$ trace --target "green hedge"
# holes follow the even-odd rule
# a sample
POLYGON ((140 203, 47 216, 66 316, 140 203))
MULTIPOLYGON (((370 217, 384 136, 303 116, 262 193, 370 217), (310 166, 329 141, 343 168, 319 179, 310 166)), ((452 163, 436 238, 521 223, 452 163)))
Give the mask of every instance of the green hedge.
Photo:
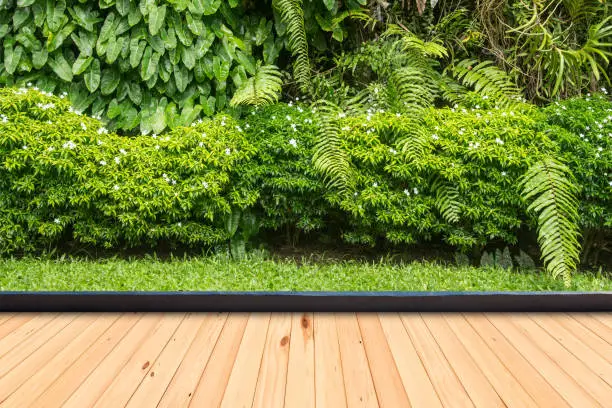
POLYGON ((598 232, 599 245, 610 237, 612 222, 612 104, 600 96, 569 101, 540 110, 527 104, 512 109, 498 109, 484 101, 477 107, 426 110, 421 120, 428 132, 423 139, 407 138, 415 119, 385 111, 338 119, 343 141, 355 179, 355 188, 348 193, 329 187, 312 166, 318 118, 314 109, 298 103, 278 104, 255 110, 241 118, 220 115, 189 127, 181 127, 161 136, 122 137, 105 131, 100 121, 75 113, 65 100, 26 89, 1 89, 0 94, 0 247, 6 252, 38 249, 71 238, 83 243, 113 247, 170 242, 196 246, 226 243, 236 229, 236 214, 243 214, 264 230, 281 231, 294 240, 299 233, 319 233, 354 243, 373 244, 384 242, 406 244, 440 240, 463 250, 501 243, 518 244, 519 231, 536 227, 520 194, 519 181, 529 166, 549 154, 561 158, 570 168, 580 187, 581 228, 598 232))

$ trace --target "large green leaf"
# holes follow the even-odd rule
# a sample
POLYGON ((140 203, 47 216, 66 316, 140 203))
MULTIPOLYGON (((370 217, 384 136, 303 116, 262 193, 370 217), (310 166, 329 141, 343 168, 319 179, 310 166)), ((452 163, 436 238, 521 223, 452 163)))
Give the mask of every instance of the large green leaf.
POLYGON ((221 0, 202 0, 203 12, 204 15, 211 15, 216 13, 219 8, 221 4, 221 0))
POLYGON ((66 9, 66 2, 63 0, 46 0, 46 17, 47 25, 50 31, 55 32, 59 31, 64 21, 64 13, 66 9))
POLYGON ((20 7, 26 7, 30 6, 35 3, 36 0, 18 0, 17 2, 17 6, 20 7))
POLYGON ((153 51, 151 47, 147 46, 144 52, 142 60, 141 69, 141 78, 146 81, 155 75, 157 77, 157 68, 159 60, 161 56, 159 53, 153 51))
POLYGON ((43 67, 47 62, 48 58, 48 53, 47 49, 44 47, 39 50, 34 50, 32 53, 32 63, 34 68, 39 69, 43 67))
POLYGON ((101 85, 100 87, 102 95, 108 95, 114 92, 119 84, 121 77, 118 71, 112 68, 110 69, 106 69, 102 72, 101 85))
POLYGON ((48 51, 53 51, 59 48, 64 45, 64 41, 68 38, 76 27, 74 23, 68 23, 58 32, 54 35, 48 37, 47 47, 48 51))
POLYGON ((14 11, 13 16, 13 29, 15 32, 26 22, 30 15, 30 9, 28 8, 19 8, 14 11))
POLYGON ((186 19, 187 25, 190 30, 194 35, 199 36, 203 33, 204 28, 204 24, 202 20, 200 18, 196 17, 195 18, 190 14, 192 13, 187 12, 186 15, 186 19))
POLYGON ((130 99, 134 104, 138 105, 141 103, 142 99, 142 92, 139 84, 135 82, 130 82, 128 85, 128 95, 130 99))
POLYGON ((213 71, 215 78, 219 81, 225 81, 229 75, 230 63, 225 61, 217 56, 213 56, 213 71))
POLYGON ((131 1, 129 0, 115 0, 115 5, 117 10, 121 16, 126 16, 130 12, 131 6, 131 1))
POLYGON ((48 61, 49 65, 58 77, 67 82, 71 82, 73 78, 72 68, 66 60, 62 54, 57 54, 56 56, 48 61))
POLYGON ((209 96, 206 100, 202 105, 202 109, 206 116, 211 116, 214 114, 215 110, 216 98, 213 96, 209 96))
POLYGON ((215 39, 215 33, 209 30, 205 27, 201 36, 199 36, 196 42, 195 47, 196 55, 196 59, 200 59, 207 53, 215 39))
POLYGON ((185 66, 179 65, 174 65, 174 80, 177 88, 179 92, 183 92, 186 88, 188 84, 188 71, 185 66))
POLYGON ((149 10, 150 10, 148 18, 148 23, 149 31, 151 35, 157 35, 162 26, 163 25, 166 13, 166 5, 160 6, 162 7, 151 6, 149 10))
POLYGON ((323 2, 328 10, 331 11, 336 7, 337 1, 338 0, 323 0, 323 2))
POLYGON ((104 20, 98 17, 98 12, 94 9, 89 8, 85 9, 79 5, 75 5, 68 9, 69 13, 73 18, 73 22, 82 27, 89 32, 93 32, 95 29, 95 24, 104 20))
POLYGON ((94 59, 90 65, 89 69, 86 72, 84 76, 84 81, 86 86, 88 90, 92 93, 97 90, 100 84, 101 75, 100 68, 100 63, 98 59, 94 59))
POLYGON ((94 58, 90 56, 86 56, 81 54, 74 62, 72 67, 72 71, 74 75, 79 75, 85 71, 90 65, 94 58))
POLYGON ((107 64, 113 64, 119 55, 123 47, 123 44, 125 40, 124 37, 120 37, 116 38, 112 37, 108 44, 106 51, 106 60, 107 64))
POLYGON ((137 39, 132 39, 130 42, 130 64, 132 68, 136 68, 140 63, 147 44, 145 41, 140 41, 137 39))
POLYGON ((185 66, 189 69, 193 69, 196 63, 196 53, 193 46, 191 47, 182 47, 181 49, 182 61, 185 66))
POLYGON ((71 39, 76 45, 79 50, 80 54, 87 56, 93 56, 93 49, 95 45, 96 39, 94 33, 85 32, 79 31, 81 32, 71 34, 71 39))
POLYGON ((4 53, 4 66, 6 71, 11 75, 14 73, 17 67, 22 56, 23 50, 21 46, 14 47, 7 47, 5 44, 4 53))
POLYGON ((254 75, 255 75, 256 70, 254 57, 250 55, 247 55, 243 52, 237 49, 236 54, 236 58, 241 65, 249 74, 254 75))

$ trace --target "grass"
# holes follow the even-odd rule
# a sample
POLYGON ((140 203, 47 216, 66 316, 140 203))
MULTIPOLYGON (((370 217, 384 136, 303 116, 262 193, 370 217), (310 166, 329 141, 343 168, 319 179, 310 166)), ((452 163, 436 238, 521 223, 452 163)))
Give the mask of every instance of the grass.
POLYGON ((564 291, 612 291, 612 278, 609 274, 593 273, 582 273, 574 275, 570 288, 565 288, 561 280, 553 278, 539 271, 508 271, 501 269, 452 266, 432 263, 412 263, 406 264, 350 262, 320 263, 273 260, 258 256, 251 256, 241 261, 233 261, 222 255, 196 258, 162 261, 151 258, 138 260, 110 259, 96 261, 72 259, 55 260, 26 258, 0 260, 0 291, 564 291))

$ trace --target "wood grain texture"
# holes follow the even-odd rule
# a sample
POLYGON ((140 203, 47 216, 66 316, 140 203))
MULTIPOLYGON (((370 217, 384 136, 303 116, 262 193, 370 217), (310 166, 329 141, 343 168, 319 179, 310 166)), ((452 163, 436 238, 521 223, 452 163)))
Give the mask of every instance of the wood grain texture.
POLYGON ((290 340, 289 360, 285 396, 285 406, 299 408, 315 408, 315 378, 314 355, 314 316, 310 313, 294 313, 292 316, 292 328, 290 340))
POLYGON ((364 313, 142 313, 0 314, 0 408, 95 407, 265 407, 311 408, 322 407, 516 407, 607 407, 612 399, 612 314, 531 313, 527 314, 473 313, 456 314, 364 313))

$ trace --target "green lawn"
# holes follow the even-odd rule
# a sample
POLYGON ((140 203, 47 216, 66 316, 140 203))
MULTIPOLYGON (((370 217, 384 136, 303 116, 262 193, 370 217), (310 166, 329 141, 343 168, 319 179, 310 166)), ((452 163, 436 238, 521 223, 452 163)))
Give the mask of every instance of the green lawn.
POLYGON ((380 291, 536 291, 563 290, 586 291, 612 291, 612 278, 609 273, 583 273, 573 276, 571 288, 564 288, 562 281, 537 271, 520 272, 489 268, 460 267, 430 263, 412 263, 406 264, 347 262, 323 263, 270 260, 256 255, 241 261, 234 261, 222 256, 207 257, 162 261, 154 259, 127 260, 123 259, 91 260, 39 260, 30 258, 18 260, 6 259, 0 261, 0 291, 131 291, 135 290, 150 291, 380 291))

